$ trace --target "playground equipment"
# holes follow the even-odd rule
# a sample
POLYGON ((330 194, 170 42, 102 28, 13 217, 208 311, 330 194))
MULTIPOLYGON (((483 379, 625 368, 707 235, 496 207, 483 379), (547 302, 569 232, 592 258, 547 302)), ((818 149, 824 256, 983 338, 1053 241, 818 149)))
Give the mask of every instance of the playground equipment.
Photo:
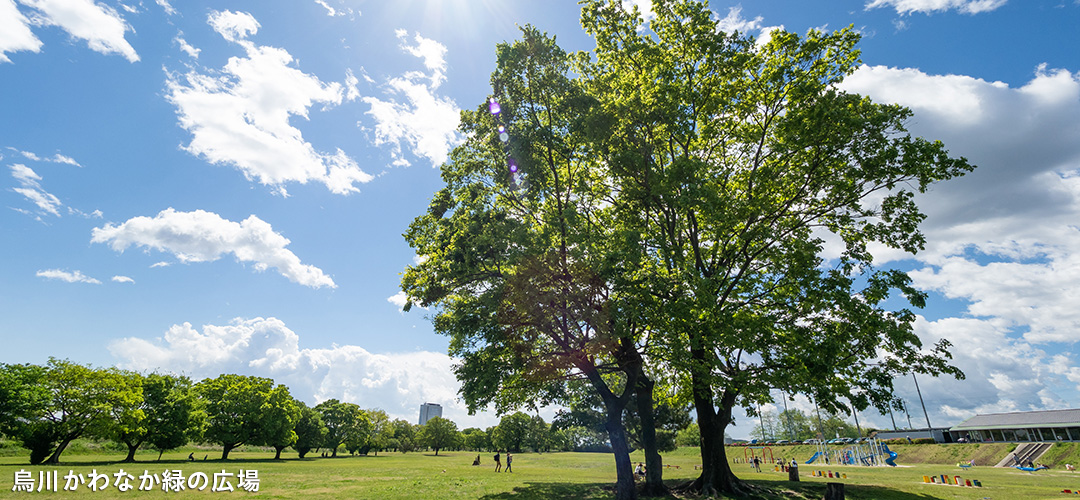
POLYGON ((756 457, 754 450, 762 450, 761 455, 761 462, 766 463, 774 463, 775 461, 772 451, 768 446, 757 446, 755 447, 748 447, 744 448, 744 458, 748 463, 752 463, 752 459, 756 457), (768 462, 765 459, 765 453, 767 452, 769 456, 768 462))
POLYGON ((1014 469, 1015 468, 1022 471, 1030 472, 1034 472, 1039 470, 1048 469, 1048 468, 1049 467, 1042 465, 1038 467, 1030 467, 1014 466, 1014 469))
POLYGON ((894 467, 896 466, 895 461, 898 455, 898 454, 890 450, 885 443, 880 443, 881 450, 885 452, 889 456, 883 461, 888 465, 894 467))
POLYGON ((874 466, 887 465, 896 467, 895 459, 899 456, 890 450, 886 445, 874 437, 865 442, 845 447, 839 450, 830 450, 826 443, 818 443, 816 452, 805 464, 810 464, 818 460, 823 461, 826 465, 837 464, 874 466))
POLYGON ((818 441, 816 444, 816 451, 810 459, 805 462, 806 464, 810 464, 814 462, 820 458, 827 466, 830 462, 828 457, 829 451, 828 447, 826 443, 822 441, 818 441))

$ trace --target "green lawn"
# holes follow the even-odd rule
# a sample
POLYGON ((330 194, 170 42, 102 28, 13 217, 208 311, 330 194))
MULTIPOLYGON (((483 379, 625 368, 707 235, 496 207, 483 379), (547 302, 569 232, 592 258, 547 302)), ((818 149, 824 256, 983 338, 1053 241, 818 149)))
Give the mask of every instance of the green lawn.
MULTIPOLYGON (((494 473, 490 453, 483 453, 481 467, 470 466, 477 453, 456 452, 442 453, 437 457, 430 453, 390 453, 372 457, 311 458, 300 460, 291 452, 286 460, 272 461, 272 454, 261 452, 233 453, 229 461, 201 460, 206 451, 196 451, 199 461, 186 462, 190 449, 166 454, 159 463, 154 453, 140 454, 136 464, 118 463, 119 456, 101 454, 64 456, 61 467, 28 466, 26 457, 0 457, 0 498, 19 498, 31 495, 11 491, 16 470, 29 470, 36 481, 39 471, 57 470, 61 479, 58 493, 36 493, 32 496, 75 496, 63 490, 63 476, 69 472, 88 474, 93 470, 111 475, 122 469, 137 478, 131 482, 135 489, 122 494, 113 487, 92 494, 84 484, 77 492, 97 499, 130 498, 148 499, 208 495, 221 495, 256 498, 352 499, 356 498, 417 499, 603 499, 611 497, 611 483, 615 480, 611 455, 578 453, 515 454, 514 473, 494 473), (200 471, 212 479, 215 472, 237 473, 240 469, 257 469, 260 483, 260 492, 213 493, 209 490, 166 494, 157 485, 154 491, 138 491, 139 477, 144 471, 159 475, 167 469, 180 469, 185 477, 200 471)), ((1015 499, 1068 498, 1060 490, 1080 488, 1080 475, 1054 470, 1030 474, 1010 469, 979 467, 966 472, 953 465, 919 465, 895 468, 831 467, 847 474, 847 499, 1015 499), (982 481, 986 487, 980 489, 921 484, 923 474, 955 474, 982 481)), ((809 477, 810 471, 824 468, 802 464, 800 483, 786 482, 787 474, 767 470, 757 474, 744 465, 735 465, 736 474, 762 489, 761 498, 822 498, 827 479, 809 477)), ((694 465, 700 464, 696 449, 685 448, 665 456, 665 463, 681 467, 665 469, 665 476, 673 486, 695 477, 694 465)))

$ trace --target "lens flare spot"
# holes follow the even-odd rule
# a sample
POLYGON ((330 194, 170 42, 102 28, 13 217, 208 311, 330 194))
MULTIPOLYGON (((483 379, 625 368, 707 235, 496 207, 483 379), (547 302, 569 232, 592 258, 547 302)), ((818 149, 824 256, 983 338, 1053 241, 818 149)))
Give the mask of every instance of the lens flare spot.
POLYGON ((489 109, 490 113, 494 115, 498 115, 501 110, 500 106, 498 102, 495 98, 489 98, 489 109))

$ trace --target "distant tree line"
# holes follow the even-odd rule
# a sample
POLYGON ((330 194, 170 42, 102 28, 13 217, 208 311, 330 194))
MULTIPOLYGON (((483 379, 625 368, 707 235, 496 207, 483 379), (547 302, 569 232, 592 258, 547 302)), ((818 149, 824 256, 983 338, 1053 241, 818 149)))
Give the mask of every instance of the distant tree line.
MULTIPOLYGON (((138 449, 152 449, 162 453, 195 442, 222 446, 221 459, 227 459, 231 451, 244 445, 274 447, 276 460, 290 446, 302 459, 314 450, 336 457, 339 451, 355 454, 377 454, 381 451, 407 452, 429 449, 437 454, 443 450, 534 452, 565 451, 611 451, 597 402, 585 398, 571 409, 560 412, 552 424, 540 417, 519 412, 503 416, 498 426, 459 430, 453 421, 436 416, 421 426, 390 417, 382 409, 364 409, 354 403, 331 399, 310 407, 293 397, 287 387, 268 378, 230 374, 195 382, 185 376, 154 373, 146 374, 115 368, 99 368, 52 358, 45 364, 0 364, 0 432, 29 450, 31 464, 56 464, 69 444, 79 438, 112 440, 128 448, 125 461, 134 461, 138 449)), ((660 432, 673 450, 675 433, 690 423, 687 408, 672 419, 676 426, 660 432)))
POLYGON ((856 426, 846 421, 838 414, 831 412, 823 412, 819 415, 809 415, 798 409, 791 409, 778 412, 762 411, 750 435, 755 438, 769 440, 774 439, 803 440, 815 438, 830 439, 836 437, 860 437, 860 433, 856 426))

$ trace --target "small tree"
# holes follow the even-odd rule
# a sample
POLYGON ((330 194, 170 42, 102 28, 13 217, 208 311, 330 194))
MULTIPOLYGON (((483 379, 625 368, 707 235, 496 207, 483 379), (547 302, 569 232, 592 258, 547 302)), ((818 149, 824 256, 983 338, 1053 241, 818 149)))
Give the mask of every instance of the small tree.
POLYGON ((479 452, 491 450, 492 446, 490 437, 488 433, 478 428, 468 428, 462 431, 463 443, 466 449, 479 452))
POLYGON ((283 385, 278 385, 267 394, 266 400, 259 413, 259 424, 261 428, 259 443, 276 448, 275 460, 279 460, 281 453, 285 448, 294 445, 298 438, 295 428, 301 417, 301 404, 291 396, 287 387, 283 385))
POLYGON ((695 422, 691 424, 679 431, 676 438, 676 442, 678 446, 695 447, 699 447, 701 440, 700 431, 698 426, 695 422))
POLYGON ((417 439, 417 427, 407 421, 400 419, 396 419, 391 424, 393 431, 394 440, 396 440, 398 450, 404 453, 415 450, 418 446, 417 439))
POLYGON ((373 450, 375 455, 380 451, 388 448, 390 438, 392 437, 392 431, 390 419, 386 412, 380 409, 370 409, 365 411, 368 417, 371 427, 367 444, 368 451, 373 450))
POLYGON ((300 458, 305 458, 306 454, 315 448, 321 446, 328 431, 326 425, 322 422, 321 415, 318 411, 305 405, 302 401, 300 404, 300 417, 294 429, 297 437, 293 447, 298 453, 300 458))
POLYGON ((343 443, 350 454, 355 454, 368 445, 370 441, 373 427, 370 419, 366 411, 356 407, 353 422, 347 430, 343 443))

